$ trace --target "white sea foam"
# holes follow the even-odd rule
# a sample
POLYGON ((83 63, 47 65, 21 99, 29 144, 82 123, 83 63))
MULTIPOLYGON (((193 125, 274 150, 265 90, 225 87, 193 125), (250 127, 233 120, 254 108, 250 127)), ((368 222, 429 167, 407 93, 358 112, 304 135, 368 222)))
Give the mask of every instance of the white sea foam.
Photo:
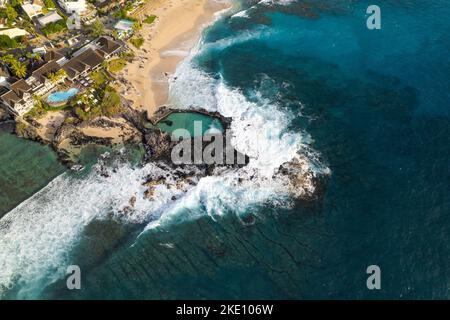
POLYGON ((237 18, 235 17, 245 18, 249 18, 248 10, 242 10, 231 16, 231 18, 237 18))
POLYGON ((258 4, 268 5, 272 5, 276 4, 281 5, 288 5, 296 1, 297 0, 261 0, 258 4))
POLYGON ((18 283, 23 284, 24 288, 18 296, 32 298, 39 294, 39 288, 58 279, 63 276, 69 260, 69 253, 74 243, 80 236, 85 226, 94 219, 101 219, 112 213, 118 220, 126 218, 127 222, 144 223, 150 219, 158 218, 168 204, 168 200, 181 191, 160 186, 158 190, 158 197, 153 202, 144 200, 143 194, 146 189, 142 184, 146 176, 150 174, 156 174, 161 170, 151 163, 140 169, 133 169, 127 165, 123 165, 115 169, 100 169, 99 165, 85 179, 74 179, 65 174, 58 177, 42 190, 3 217, 0 221, 0 287, 8 288, 18 283), (133 215, 125 216, 121 210, 130 205, 130 199, 136 195, 135 209, 133 215))

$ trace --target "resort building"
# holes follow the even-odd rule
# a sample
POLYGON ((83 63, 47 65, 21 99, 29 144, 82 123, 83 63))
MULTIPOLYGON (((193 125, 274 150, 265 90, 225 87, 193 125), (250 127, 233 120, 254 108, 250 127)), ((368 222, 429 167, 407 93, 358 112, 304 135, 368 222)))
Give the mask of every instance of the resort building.
POLYGON ((87 7, 86 0, 58 0, 58 2, 63 9, 69 14, 76 13, 80 14, 80 15, 86 11, 87 7))
POLYGON ((123 43, 115 41, 107 37, 100 37, 82 48, 73 54, 72 58, 69 61, 64 55, 57 51, 52 50, 47 52, 43 57, 44 63, 31 73, 31 76, 24 80, 19 80, 6 87, 4 86, 0 92, 0 104, 12 112, 18 115, 22 115, 30 111, 34 105, 34 100, 33 96, 42 96, 57 88, 58 84, 66 80, 73 82, 87 77, 93 71, 97 70, 105 60, 109 59, 123 51, 125 47, 123 43), (59 70, 64 70, 67 76, 51 81, 51 75, 56 74, 59 70))
POLYGON ((40 15, 43 14, 42 7, 43 6, 34 2, 29 2, 31 3, 26 3, 22 5, 22 9, 30 19, 32 18, 40 15))
POLYGON ((72 54, 72 59, 63 65, 63 69, 66 71, 69 80, 73 81, 88 75, 89 73, 98 69, 105 60, 109 59, 113 56, 118 54, 123 51, 125 47, 123 43, 115 41, 108 37, 103 36, 89 43, 72 54))
MULTIPOLYGON (((61 66, 57 62, 64 58, 59 52, 51 51, 44 55, 44 59, 45 63, 37 69, 32 72, 31 76, 25 80, 23 79, 16 81, 9 86, 8 90, 4 91, 0 96, 0 103, 7 109, 20 116, 30 111, 34 106, 34 96, 40 96, 45 94, 54 89, 58 83, 50 81, 49 76, 61 70, 61 66)), ((59 78, 58 82, 64 81, 64 78, 59 78)))
POLYGON ((90 72, 94 71, 99 68, 104 60, 102 56, 97 52, 91 49, 88 49, 79 55, 73 58, 66 63, 63 67, 67 74, 69 80, 73 81, 81 77, 87 76, 90 72))
POLYGON ((41 26, 45 26, 51 23, 59 21, 64 19, 56 12, 58 11, 52 11, 37 19, 39 23, 41 26))
POLYGON ((8 109, 14 113, 19 115, 23 115, 32 109, 34 105, 34 102, 32 94, 33 92, 32 88, 25 80, 21 79, 10 85, 10 88, 4 93, 0 96, 2 104, 8 109))
POLYGON ((17 28, 12 28, 8 29, 0 30, 0 35, 5 35, 9 37, 9 38, 13 38, 22 36, 26 36, 30 34, 25 30, 17 28))
POLYGON ((103 36, 93 42, 97 46, 97 50, 101 53, 104 58, 105 59, 109 59, 113 56, 117 55, 124 51, 124 49, 126 49, 125 45, 121 42, 115 41, 110 38, 103 36))

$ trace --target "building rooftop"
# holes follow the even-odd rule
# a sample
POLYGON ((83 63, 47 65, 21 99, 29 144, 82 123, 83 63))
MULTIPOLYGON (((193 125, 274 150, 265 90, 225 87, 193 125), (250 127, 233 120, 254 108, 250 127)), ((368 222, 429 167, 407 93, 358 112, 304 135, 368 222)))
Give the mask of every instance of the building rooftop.
POLYGON ((97 41, 98 46, 100 51, 101 51, 107 55, 109 55, 115 52, 123 46, 122 44, 118 42, 113 40, 106 37, 100 37, 97 41))
POLYGON ((1 94, 1 98, 7 102, 8 104, 13 105, 18 102, 22 99, 25 93, 29 93, 33 89, 32 88, 25 80, 21 79, 12 84, 10 90, 2 95, 1 94))
POLYGON ((23 4, 22 7, 23 11, 26 13, 29 18, 32 18, 43 13, 42 10, 42 6, 37 4, 29 3, 25 4, 23 4))
POLYGON ((40 25, 44 26, 50 23, 52 23, 63 19, 56 11, 52 11, 37 19, 39 20, 40 25))
POLYGON ((63 68, 71 79, 90 68, 93 68, 100 65, 104 60, 102 55, 96 51, 92 49, 87 49, 86 51, 68 61, 63 67, 63 68))
POLYGON ((25 36, 29 34, 26 30, 21 29, 17 28, 12 28, 8 29, 0 30, 0 35, 6 35, 11 38, 13 38, 21 36, 25 36))
POLYGON ((52 60, 39 68, 32 73, 32 77, 34 77, 34 78, 42 83, 44 83, 50 74, 58 71, 62 68, 55 62, 57 61, 52 60))

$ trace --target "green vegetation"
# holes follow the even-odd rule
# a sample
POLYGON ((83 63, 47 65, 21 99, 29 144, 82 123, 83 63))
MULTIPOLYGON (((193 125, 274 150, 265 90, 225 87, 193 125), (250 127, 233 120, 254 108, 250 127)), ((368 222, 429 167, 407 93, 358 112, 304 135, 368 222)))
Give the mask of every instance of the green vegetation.
POLYGON ((41 98, 37 96, 33 96, 34 102, 34 106, 25 116, 25 118, 38 118, 44 115, 47 111, 48 110, 44 107, 45 105, 41 98))
POLYGON ((13 5, 11 4, 6 4, 4 8, 0 8, 0 18, 5 18, 7 19, 7 23, 10 27, 12 25, 15 20, 18 16, 18 14, 13 5))
POLYGON ((14 63, 19 62, 12 54, 9 54, 5 55, 1 57, 0 56, 0 61, 8 65, 10 65, 14 63))
POLYGON ((97 88, 105 88, 110 79, 109 78, 105 73, 103 70, 99 70, 90 74, 90 78, 94 81, 94 87, 97 88))
POLYGON ((155 15, 147 15, 145 19, 142 21, 147 24, 151 24, 156 20, 157 16, 155 15))
POLYGON ((4 50, 8 49, 17 48, 22 46, 27 43, 27 38, 23 36, 16 37, 14 38, 10 38, 9 36, 5 35, 0 35, 0 50, 4 50))
POLYGON ((67 29, 67 27, 66 20, 64 19, 51 23, 47 24, 45 27, 41 28, 41 31, 47 36, 53 34, 58 33, 67 29))
POLYGON ((27 68, 25 64, 19 62, 11 65, 11 68, 15 76, 16 76, 19 78, 25 78, 27 74, 27 68))
POLYGON ((8 65, 9 67, 16 77, 23 78, 25 77, 27 73, 27 69, 26 65, 17 60, 13 55, 9 54, 0 58, 0 62, 1 61, 8 65))
POLYGON ((118 58, 110 61, 109 60, 108 71, 112 73, 117 73, 121 71, 126 66, 127 62, 127 61, 123 59, 118 58))
POLYGON ((128 11, 126 7, 124 8, 122 8, 113 14, 114 18, 120 19, 124 19, 132 21, 137 21, 136 19, 130 16, 128 16, 128 11))
POLYGON ((107 86, 105 90, 104 96, 101 104, 102 114, 106 116, 112 116, 116 115, 122 111, 121 101, 121 97, 120 96, 114 88, 110 86, 107 86))
POLYGON ((25 136, 26 132, 26 128, 27 130, 28 126, 25 122, 17 122, 16 124, 15 131, 18 136, 25 136))
POLYGON ((105 31, 105 29, 104 25, 98 17, 93 24, 89 26, 92 36, 97 37, 103 35, 105 31))
POLYGON ((34 105, 33 109, 28 112, 24 117, 27 118, 31 118, 36 119, 40 118, 48 112, 54 111, 58 111, 68 109, 73 107, 69 104, 65 104, 61 106, 55 107, 49 105, 45 102, 43 101, 41 97, 35 96, 34 97, 34 105))
POLYGON ((45 8, 50 9, 55 8, 56 6, 53 0, 43 0, 43 1, 45 8))
POLYGON ((144 38, 140 37, 135 37, 131 39, 130 38, 130 42, 138 49, 141 48, 145 41, 144 38))
POLYGON ((131 62, 135 56, 134 52, 130 50, 128 51, 123 52, 120 54, 120 58, 121 58, 127 61, 127 62, 131 62))
POLYGON ((67 74, 65 70, 61 69, 54 73, 49 74, 48 79, 54 84, 58 83, 61 80, 67 77, 67 74))
POLYGON ((138 21, 136 21, 132 26, 134 34, 135 33, 136 33, 141 30, 143 26, 142 22, 138 21))
POLYGON ((83 121, 93 119, 100 116, 106 116, 111 117, 116 115, 122 112, 121 98, 114 88, 108 85, 103 90, 101 89, 96 90, 95 95, 101 102, 94 103, 94 100, 92 99, 86 94, 82 96, 77 100, 82 102, 82 106, 75 104, 74 111, 77 117, 83 121))

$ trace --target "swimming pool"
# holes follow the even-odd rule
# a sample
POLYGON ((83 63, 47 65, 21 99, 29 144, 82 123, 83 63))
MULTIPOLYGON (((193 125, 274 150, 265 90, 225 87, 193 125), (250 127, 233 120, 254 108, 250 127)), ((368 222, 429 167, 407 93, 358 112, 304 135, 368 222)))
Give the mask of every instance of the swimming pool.
POLYGON ((75 88, 72 88, 66 91, 58 91, 53 93, 48 96, 47 101, 47 102, 52 104, 56 104, 60 103, 65 102, 74 96, 79 92, 79 90, 75 88))
POLYGON ((195 112, 180 112, 178 113, 173 113, 158 122, 157 126, 160 130, 164 132, 171 133, 178 129, 185 129, 190 133, 190 137, 194 137, 207 134, 222 132, 224 131, 223 127, 219 119, 210 116, 195 112))

